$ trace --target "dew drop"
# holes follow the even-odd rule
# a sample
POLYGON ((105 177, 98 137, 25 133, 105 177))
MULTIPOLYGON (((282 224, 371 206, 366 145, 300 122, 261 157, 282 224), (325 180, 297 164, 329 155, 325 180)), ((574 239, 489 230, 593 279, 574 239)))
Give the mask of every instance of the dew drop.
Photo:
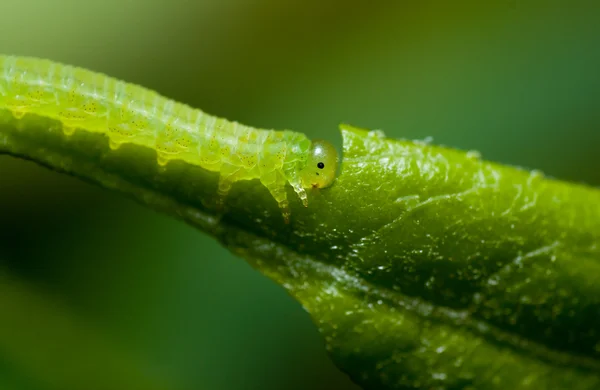
POLYGON ((481 159, 481 157, 482 157, 480 152, 475 150, 471 150, 466 153, 466 157, 470 159, 477 160, 481 159))
POLYGON ((492 286, 494 286, 498 285, 499 281, 499 279, 495 276, 491 277, 488 281, 488 284, 492 286))
POLYGON ((530 173, 530 180, 535 179, 542 178, 545 176, 543 172, 539 170, 532 170, 530 173))
POLYGON ((528 295, 522 295, 520 299, 519 297, 519 300, 522 304, 527 305, 531 303, 531 297, 528 295))
POLYGON ((428 289, 432 289, 435 283, 435 277, 433 276, 426 281, 425 285, 428 289))
POLYGON ((368 132, 368 136, 378 138, 385 138, 385 133, 381 130, 373 130, 368 132))

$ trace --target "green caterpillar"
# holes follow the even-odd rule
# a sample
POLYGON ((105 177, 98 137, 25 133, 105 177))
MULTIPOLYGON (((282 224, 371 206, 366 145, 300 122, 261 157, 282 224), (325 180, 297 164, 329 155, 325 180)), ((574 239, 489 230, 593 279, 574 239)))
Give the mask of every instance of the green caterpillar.
POLYGON ((208 170, 220 173, 218 187, 219 200, 221 204, 235 181, 259 179, 278 203, 285 221, 289 223, 290 213, 285 187, 288 181, 306 207, 308 204, 306 188, 326 188, 335 180, 339 156, 335 148, 327 141, 319 140, 310 141, 304 134, 287 130, 281 131, 258 129, 213 116, 166 98, 151 90, 115 79, 102 74, 46 60, 24 57, 0 56, 0 109, 10 110, 17 119, 29 113, 58 120, 62 123, 65 134, 70 135, 77 129, 104 134, 108 137, 110 148, 115 149, 127 142, 152 148, 157 152, 157 163, 163 166, 173 159, 179 159, 208 170))

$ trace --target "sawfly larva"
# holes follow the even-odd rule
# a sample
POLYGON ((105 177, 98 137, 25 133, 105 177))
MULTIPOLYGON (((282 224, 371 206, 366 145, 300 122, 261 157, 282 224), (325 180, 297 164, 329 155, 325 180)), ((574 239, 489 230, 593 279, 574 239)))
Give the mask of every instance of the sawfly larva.
POLYGON ((61 121, 65 135, 70 135, 77 129, 107 135, 110 149, 116 149, 125 142, 153 148, 156 152, 158 165, 165 166, 170 160, 177 159, 220 174, 217 193, 221 203, 235 181, 257 179, 265 186, 281 208, 285 221, 289 222, 290 213, 285 188, 288 181, 306 207, 308 204, 306 188, 326 188, 335 180, 339 154, 331 144, 322 140, 309 140, 304 134, 287 130, 281 131, 258 129, 216 117, 164 97, 151 90, 115 79, 99 73, 42 59, 0 55, 0 109, 10 110, 16 118, 32 114, 61 121))

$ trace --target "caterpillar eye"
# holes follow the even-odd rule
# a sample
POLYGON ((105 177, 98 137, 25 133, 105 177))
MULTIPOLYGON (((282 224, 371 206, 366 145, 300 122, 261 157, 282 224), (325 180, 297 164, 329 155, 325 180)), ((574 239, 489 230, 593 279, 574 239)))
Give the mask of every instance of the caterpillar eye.
POLYGON ((317 165, 317 166, 319 169, 323 169, 325 166, 323 162, 319 162, 317 165))

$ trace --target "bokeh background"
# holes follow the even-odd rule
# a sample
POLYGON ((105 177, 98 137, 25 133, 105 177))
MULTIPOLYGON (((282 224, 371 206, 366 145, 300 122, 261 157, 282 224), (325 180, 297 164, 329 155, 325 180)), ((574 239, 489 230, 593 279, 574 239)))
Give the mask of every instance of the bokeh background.
MULTIPOLYGON (((43 57, 92 69, 148 87, 213 114, 261 127, 296 130, 342 143, 336 126, 341 122, 384 130, 388 136, 424 139, 431 136, 436 143, 480 151, 485 159, 539 169, 548 175, 593 185, 600 185, 600 6, 594 1, 413 1, 367 2, 348 0, 194 0, 0 0, 0 53, 43 57)), ((77 180, 7 156, 0 156, 0 389, 152 389, 357 389, 328 361, 322 341, 306 312, 279 287, 203 234, 182 223, 146 209, 129 200, 77 180)))

